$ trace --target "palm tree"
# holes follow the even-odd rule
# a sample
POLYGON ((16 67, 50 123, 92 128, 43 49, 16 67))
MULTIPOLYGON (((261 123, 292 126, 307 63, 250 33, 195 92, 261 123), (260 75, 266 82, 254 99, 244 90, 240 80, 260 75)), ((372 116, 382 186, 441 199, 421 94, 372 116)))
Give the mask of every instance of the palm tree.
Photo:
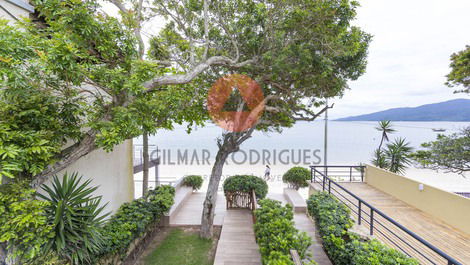
POLYGON ((410 155, 413 150, 408 141, 407 143, 405 138, 397 138, 394 142, 387 145, 387 150, 385 150, 385 158, 388 165, 390 171, 394 173, 403 174, 407 166, 407 165, 411 164, 410 155))
POLYGON ((379 145, 378 150, 380 151, 384 141, 387 141, 388 143, 389 139, 388 134, 394 133, 396 130, 392 128, 392 125, 390 120, 381 120, 383 121, 379 121, 379 126, 375 128, 377 130, 381 132, 382 132, 382 136, 381 141, 379 145))

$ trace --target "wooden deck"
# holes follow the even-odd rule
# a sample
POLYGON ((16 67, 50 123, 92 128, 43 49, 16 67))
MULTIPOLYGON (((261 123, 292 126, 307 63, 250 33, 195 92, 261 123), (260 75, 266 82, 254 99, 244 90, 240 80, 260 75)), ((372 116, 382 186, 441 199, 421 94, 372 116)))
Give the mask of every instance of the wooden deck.
POLYGON ((261 265, 261 257, 257 243, 255 242, 255 238, 251 211, 247 209, 231 209, 226 212, 223 224, 220 238, 218 244, 215 258, 214 265, 233 265, 237 264, 250 265, 261 265))
MULTIPOLYGON (((364 183, 341 183, 341 185, 386 214, 436 247, 463 264, 470 264, 470 236, 419 210, 407 204, 396 198, 370 186, 364 183)), ((437 264, 446 264, 443 259, 426 247, 416 242, 413 246, 417 251, 433 257, 440 262, 437 264)), ((391 226, 387 226, 395 233, 410 240, 413 240, 401 231, 391 226)), ((379 233, 375 232, 374 235, 380 240, 393 247, 397 248, 379 233)), ((412 253, 416 250, 411 250, 407 245, 401 245, 404 249, 412 253)), ((424 264, 431 264, 421 257, 420 261, 424 264)), ((383 224, 387 224, 384 219, 383 224)), ((367 224, 362 225, 367 227, 367 224)))

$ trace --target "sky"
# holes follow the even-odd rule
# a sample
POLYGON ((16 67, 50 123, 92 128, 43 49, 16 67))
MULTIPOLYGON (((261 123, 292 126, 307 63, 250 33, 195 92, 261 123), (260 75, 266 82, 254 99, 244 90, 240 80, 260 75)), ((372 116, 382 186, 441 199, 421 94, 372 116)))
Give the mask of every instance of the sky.
POLYGON ((373 36, 369 51, 367 72, 356 81, 350 82, 350 88, 341 99, 334 100, 335 106, 330 112, 330 117, 335 118, 368 113, 398 107, 411 107, 459 98, 470 98, 470 94, 453 94, 453 89, 444 85, 446 80, 445 75, 449 73, 450 55, 465 48, 465 44, 470 45, 470 0, 363 0, 358 10, 358 17, 354 23, 373 36))
MULTIPOLYGON (((365 31, 373 35, 369 50, 367 72, 357 80, 350 82, 350 88, 342 98, 333 100, 335 107, 328 112, 331 119, 374 112, 397 107, 412 107, 459 98, 470 98, 468 94, 453 94, 453 89, 448 87, 444 84, 446 80, 445 75, 449 73, 450 54, 465 49, 465 45, 470 45, 470 0, 358 0, 362 6, 357 9, 358 14, 357 19, 353 24, 359 26, 365 31)), ((156 18, 146 24, 143 31, 144 38, 157 34, 162 24, 160 19, 156 18)), ((105 3, 104 8, 107 13, 115 14, 117 9, 105 3)))

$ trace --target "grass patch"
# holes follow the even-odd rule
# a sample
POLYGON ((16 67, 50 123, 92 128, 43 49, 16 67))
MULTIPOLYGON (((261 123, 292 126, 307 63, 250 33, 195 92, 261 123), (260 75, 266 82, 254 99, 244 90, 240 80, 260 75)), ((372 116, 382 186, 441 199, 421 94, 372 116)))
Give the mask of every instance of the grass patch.
POLYGON ((169 264, 174 265, 212 265, 213 261, 213 257, 209 254, 212 248, 212 240, 201 239, 197 233, 193 232, 186 232, 180 229, 173 229, 170 233, 158 247, 145 258, 145 265, 169 264))

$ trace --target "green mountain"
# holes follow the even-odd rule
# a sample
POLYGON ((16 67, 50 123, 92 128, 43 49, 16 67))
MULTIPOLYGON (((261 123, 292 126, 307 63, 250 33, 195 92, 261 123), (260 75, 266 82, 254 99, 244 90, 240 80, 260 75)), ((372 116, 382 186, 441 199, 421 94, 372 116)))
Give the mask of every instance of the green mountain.
POLYGON ((428 104, 416 107, 395 108, 363 115, 347 117, 336 120, 340 121, 378 121, 382 120, 403 121, 470 121, 470 99, 457 99, 438 103, 428 104))

